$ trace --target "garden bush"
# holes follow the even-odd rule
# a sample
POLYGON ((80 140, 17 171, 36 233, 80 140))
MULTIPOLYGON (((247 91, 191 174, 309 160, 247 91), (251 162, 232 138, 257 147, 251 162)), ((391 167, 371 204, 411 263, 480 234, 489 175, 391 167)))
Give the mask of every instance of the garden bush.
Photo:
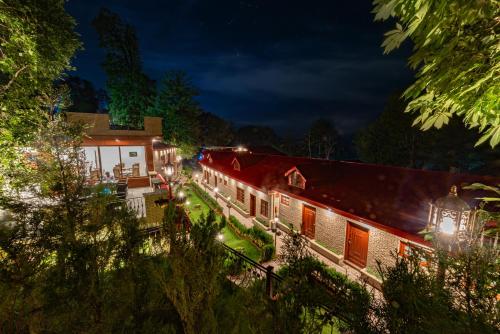
POLYGON ((254 226, 250 228, 245 227, 236 217, 230 215, 229 219, 228 224, 237 234, 241 236, 246 237, 252 241, 256 246, 262 250, 261 261, 267 261, 271 259, 275 253, 275 249, 273 245, 274 240, 272 236, 263 230, 258 228, 254 226))
POLYGON ((270 261, 273 257, 275 253, 275 248, 273 244, 267 244, 263 246, 262 251, 262 255, 261 259, 263 262, 270 261))

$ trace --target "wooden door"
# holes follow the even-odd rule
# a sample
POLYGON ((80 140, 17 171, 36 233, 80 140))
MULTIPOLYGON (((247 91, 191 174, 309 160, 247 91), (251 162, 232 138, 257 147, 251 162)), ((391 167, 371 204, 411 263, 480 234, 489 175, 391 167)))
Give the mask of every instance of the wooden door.
POLYGON ((255 216, 256 214, 256 197, 254 195, 250 194, 250 214, 251 216, 255 216))
POLYGON ((348 223, 347 227, 346 246, 346 259, 356 265, 362 267, 366 267, 368 248, 368 240, 369 234, 368 230, 362 228, 354 224, 348 223))
POLYGON ((314 239, 315 235, 315 220, 316 212, 315 208, 305 205, 303 205, 302 226, 301 233, 305 235, 309 238, 314 239))

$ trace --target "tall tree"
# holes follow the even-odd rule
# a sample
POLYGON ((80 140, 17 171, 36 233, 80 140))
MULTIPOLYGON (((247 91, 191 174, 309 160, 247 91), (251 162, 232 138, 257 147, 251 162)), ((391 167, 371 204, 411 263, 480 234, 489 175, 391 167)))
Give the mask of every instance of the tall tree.
POLYGON ((355 140, 355 144, 358 155, 361 160, 366 162, 416 168, 428 168, 442 170, 449 170, 454 167, 464 171, 472 171, 493 174, 495 173, 495 161, 500 159, 500 152, 484 147, 474 147, 474 143, 478 140, 479 135, 474 130, 468 129, 456 118, 451 119, 447 127, 439 130, 433 129, 423 132, 412 126, 412 115, 403 112, 407 104, 397 94, 391 95, 382 114, 372 123, 358 133, 355 140))
POLYGON ((102 7, 97 17, 91 22, 99 35, 100 46, 106 50, 106 56, 102 65, 107 75, 107 86, 110 97, 109 111, 112 116, 113 122, 120 125, 128 125, 134 127, 139 127, 143 125, 143 118, 146 111, 152 104, 154 95, 154 82, 147 77, 143 72, 139 49, 139 45, 135 30, 132 26, 122 21, 118 15, 102 7))
POLYGON ((63 72, 71 68, 70 61, 76 50, 82 46, 77 35, 74 30, 75 20, 64 10, 64 0, 27 0, 22 2, 15 0, 0 0, 0 190, 3 182, 7 182, 8 176, 16 173, 11 168, 20 168, 25 162, 17 147, 27 147, 31 141, 35 139, 35 129, 43 125, 47 120, 53 100, 53 82, 61 77, 63 72))
POLYGON ((203 112, 200 116, 200 141, 203 145, 208 146, 226 146, 230 144, 234 136, 234 129, 230 123, 214 114, 207 112, 203 112))
POLYGON ((459 116, 468 127, 477 128, 482 135, 475 145, 488 141, 493 148, 500 143, 500 75, 500 49, 498 45, 500 7, 497 0, 472 1, 462 0, 458 1, 438 0, 410 1, 402 0, 374 0, 375 20, 387 20, 393 17, 396 21, 395 29, 387 32, 383 45, 386 54, 397 48, 407 39, 412 40, 414 53, 409 60, 410 66, 417 71, 415 83, 408 88, 404 94, 410 101, 405 111, 419 113, 414 122, 421 125, 421 129, 427 130, 432 127, 439 128, 447 124, 452 116, 459 116))
POLYGON ((64 79, 61 84, 67 85, 69 89, 69 93, 71 100, 69 105, 66 110, 70 112, 97 113, 98 109, 98 103, 97 94, 92 83, 87 80, 75 76, 71 76, 64 79))
POLYGON ((248 125, 239 128, 236 133, 234 140, 235 144, 239 144, 253 146, 267 146, 276 147, 280 146, 281 142, 280 138, 271 127, 263 126, 252 125, 248 125))
POLYGON ((181 71, 171 71, 166 73, 163 79, 154 105, 149 114, 163 118, 163 130, 165 140, 179 146, 184 154, 192 156, 195 152, 195 146, 199 144, 200 128, 199 118, 201 114, 201 109, 196 99, 199 94, 197 89, 194 86, 185 72, 181 71))
POLYGON ((306 144, 308 149, 309 157, 317 157, 326 159, 330 159, 330 158, 333 153, 338 141, 338 132, 333 123, 327 119, 321 118, 313 122, 307 134, 306 139, 306 144))

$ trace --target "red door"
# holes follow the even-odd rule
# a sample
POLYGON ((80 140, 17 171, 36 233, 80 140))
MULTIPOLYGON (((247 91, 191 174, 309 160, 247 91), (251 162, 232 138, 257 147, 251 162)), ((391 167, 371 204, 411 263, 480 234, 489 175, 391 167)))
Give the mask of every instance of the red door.
POLYGON ((256 214, 256 197, 254 195, 250 194, 250 214, 251 216, 255 216, 256 214))
POLYGON ((315 233, 315 218, 316 212, 315 208, 305 205, 303 205, 302 227, 301 233, 305 235, 309 238, 314 239, 315 233))
POLYGON ((368 238, 369 234, 368 231, 354 224, 348 223, 347 228, 346 251, 346 260, 347 260, 360 267, 366 267, 368 248, 368 238))

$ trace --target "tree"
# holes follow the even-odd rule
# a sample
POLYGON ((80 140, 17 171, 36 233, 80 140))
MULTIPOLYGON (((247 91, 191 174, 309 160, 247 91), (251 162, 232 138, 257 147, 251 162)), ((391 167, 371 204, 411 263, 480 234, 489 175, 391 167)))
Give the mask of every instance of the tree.
POLYGON ((494 168, 494 162, 500 157, 500 153, 490 150, 486 147, 474 147, 474 142, 476 142, 479 136, 475 131, 466 128, 456 117, 452 119, 446 128, 440 129, 431 129, 425 132, 412 127, 412 116, 404 111, 406 104, 397 94, 392 94, 389 99, 383 112, 377 119, 359 132, 355 139, 355 145, 359 158, 365 162, 415 168, 427 168, 441 170, 459 169, 465 171, 472 171, 486 173, 491 173, 494 168))
POLYGON ((100 46, 106 49, 106 57, 102 65, 108 77, 107 86, 110 97, 109 111, 112 116, 113 122, 119 125, 127 125, 133 127, 142 127, 143 123, 143 118, 147 110, 152 104, 155 91, 154 82, 147 77, 143 72, 139 49, 139 45, 135 30, 132 26, 122 21, 118 15, 102 7, 97 17, 91 22, 98 34, 100 46))
POLYGON ((166 73, 162 81, 154 106, 149 114, 155 116, 163 117, 163 134, 166 141, 179 146, 184 154, 192 156, 195 152, 195 147, 199 142, 200 121, 201 109, 195 98, 199 95, 198 91, 190 81, 186 73, 182 71, 171 71, 166 73))
POLYGON ((236 133, 233 142, 238 145, 257 146, 264 146, 279 147, 281 143, 281 139, 279 137, 271 127, 263 126, 251 125, 247 125, 239 128, 236 133))
POLYGON ((392 17, 397 21, 395 29, 387 32, 383 44, 384 52, 388 53, 399 47, 407 39, 411 39, 415 49, 409 60, 410 67, 417 71, 415 83, 405 91, 404 97, 411 100, 405 111, 418 113, 414 125, 419 124, 422 131, 434 127, 439 129, 449 123, 450 118, 455 115, 461 118, 468 127, 478 129, 482 136, 475 145, 488 141, 493 148, 500 142, 500 84, 497 79, 500 74, 500 49, 498 43, 500 7, 497 0, 473 1, 465 1, 430 0, 422 1, 388 0, 374 0, 375 20, 387 20, 392 17))
POLYGON ((0 0, 0 190, 4 183, 8 182, 9 175, 13 175, 15 169, 27 164, 22 155, 18 150, 19 147, 26 147, 35 137, 35 129, 43 125, 47 120, 54 96, 53 91, 53 82, 61 77, 64 71, 71 69, 70 61, 76 50, 82 46, 77 35, 74 30, 75 20, 64 10, 64 0, 29 0, 20 2, 15 0, 0 0))
POLYGON ((69 89, 69 93, 71 101, 65 111, 71 112, 94 113, 98 112, 98 104, 97 93, 92 84, 92 83, 87 80, 78 77, 72 76, 67 77, 60 83, 66 85, 69 89))
POLYGON ((234 129, 230 123, 214 114, 207 112, 203 112, 200 116, 199 120, 200 128, 201 128, 200 141, 203 145, 208 146, 228 146, 231 142, 234 136, 234 129))
POLYGON ((220 230, 214 212, 210 211, 207 217, 202 216, 192 227, 188 237, 185 230, 180 231, 177 224, 171 223, 177 221, 178 210, 174 203, 170 203, 166 210, 164 223, 169 235, 169 251, 168 258, 169 266, 167 271, 163 271, 160 275, 165 293, 174 305, 182 321, 184 332, 188 334, 203 333, 216 333, 216 316, 214 312, 215 303, 220 293, 223 276, 223 251, 221 246, 217 241, 216 237, 220 230))
POLYGON ((338 132, 332 122, 327 119, 320 118, 313 122, 307 134, 306 138, 306 142, 308 149, 309 157, 317 157, 326 159, 330 159, 331 155, 334 153, 334 149, 337 145, 338 137, 338 132))

